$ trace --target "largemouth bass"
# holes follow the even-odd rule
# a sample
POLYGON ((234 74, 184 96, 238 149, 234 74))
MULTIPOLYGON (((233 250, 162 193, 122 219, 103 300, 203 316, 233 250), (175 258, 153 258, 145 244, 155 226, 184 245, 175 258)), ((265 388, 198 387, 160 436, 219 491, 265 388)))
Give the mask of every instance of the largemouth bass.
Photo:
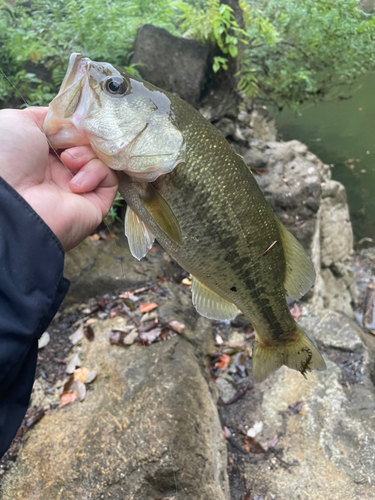
POLYGON ((253 353, 253 370, 256 381, 262 381, 271 372, 284 365, 304 373, 314 369, 323 370, 326 364, 316 348, 291 316, 284 293, 297 300, 308 291, 315 281, 314 267, 300 244, 277 219, 248 168, 219 132, 194 109, 181 99, 146 82, 141 81, 108 63, 95 62, 78 54, 73 54, 59 93, 51 103, 43 128, 55 148, 90 144, 100 159, 119 174, 119 189, 127 204, 125 230, 132 254, 139 259, 147 253, 156 238, 164 249, 192 276, 192 300, 198 312, 208 318, 222 320, 235 318, 238 307, 255 327, 256 337, 253 353))

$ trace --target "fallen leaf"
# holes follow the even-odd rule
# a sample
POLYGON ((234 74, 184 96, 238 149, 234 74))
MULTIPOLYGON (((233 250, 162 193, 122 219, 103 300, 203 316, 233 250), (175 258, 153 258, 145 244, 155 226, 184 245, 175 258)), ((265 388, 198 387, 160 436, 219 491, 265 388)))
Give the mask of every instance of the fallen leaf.
POLYGON ((96 233, 94 234, 90 236, 89 235, 90 240, 94 242, 100 240, 100 238, 99 234, 96 233))
POLYGON ((243 441, 244 443, 244 447, 246 451, 255 454, 265 453, 265 450, 258 441, 254 438, 249 436, 245 436, 243 441))
POLYGON ((28 417, 26 421, 26 427, 29 429, 43 417, 45 413, 43 406, 39 406, 38 408, 36 407, 30 408, 31 412, 28 412, 28 417))
POLYGON ((97 303, 99 307, 104 308, 106 306, 107 302, 107 300, 103 297, 101 297, 97 299, 97 303))
POLYGON ((74 381, 79 381, 83 383, 84 383, 87 377, 87 376, 90 372, 90 370, 89 369, 85 367, 82 367, 75 370, 73 375, 74 379, 74 381))
POLYGON ((98 319, 96 318, 90 318, 86 321, 86 325, 90 325, 98 322, 98 319))
POLYGON ((175 332, 179 334, 183 333, 183 332, 185 329, 185 325, 175 320, 171 320, 173 321, 169 321, 168 323, 171 329, 175 332))
POLYGON ((77 399, 78 393, 79 392, 72 392, 72 391, 62 395, 60 399, 60 403, 59 408, 72 403, 77 399))
POLYGON ((123 341, 124 344, 127 345, 131 345, 136 341, 138 337, 138 333, 137 329, 134 328, 131 332, 127 334, 123 341))
POLYGON ((218 334, 217 336, 216 334, 215 343, 218 345, 222 345, 224 341, 223 341, 222 337, 218 334))
POLYGON ((84 382, 87 384, 89 384, 93 382, 97 376, 97 371, 93 370, 89 372, 84 382))
POLYGON ((223 371, 227 370, 229 361, 231 360, 230 356, 226 354, 222 354, 219 361, 215 364, 215 366, 218 370, 222 370, 223 371))
POLYGON ((86 337, 88 341, 92 342, 94 340, 95 336, 94 329, 89 325, 85 328, 84 332, 85 336, 86 337))
POLYGON ((81 323, 77 330, 72 334, 69 337, 70 342, 74 345, 78 344, 83 338, 84 336, 83 324, 81 323))
POLYGON ((290 405, 289 405, 287 410, 285 411, 291 416, 298 414, 301 410, 303 406, 304 403, 301 401, 297 401, 297 402, 290 405))
POLYGON ((146 313, 141 317, 140 322, 143 323, 153 320, 157 320, 158 319, 158 315, 156 311, 150 313, 146 313))
POLYGON ((301 312, 300 308, 296 302, 293 307, 290 310, 290 314, 291 312, 292 317, 298 321, 299 320, 301 316, 301 312))
POLYGON ((255 422, 255 424, 249 429, 248 430, 246 434, 248 436, 253 438, 263 430, 263 422, 259 421, 261 422, 255 422))
POLYGON ((80 402, 81 402, 85 399, 86 395, 86 387, 84 383, 80 381, 76 381, 75 383, 78 395, 77 397, 80 402))
POLYGON ((225 438, 228 438, 232 436, 231 432, 228 427, 224 426, 223 429, 223 434, 225 438))
POLYGON ((42 334, 43 335, 39 338, 38 343, 38 349, 41 349, 48 345, 50 341, 50 336, 48 332, 47 331, 42 334))
POLYGON ((124 345, 123 340, 124 342, 125 333, 121 331, 113 330, 111 330, 109 334, 109 343, 113 345, 118 345, 122 346, 124 345))
POLYGON ((78 353, 73 356, 73 357, 69 362, 66 367, 66 373, 71 374, 73 374, 77 366, 80 366, 81 362, 80 358, 78 353))
POLYGON ((267 451, 271 448, 274 448, 278 442, 279 440, 277 436, 274 437, 276 438, 274 438, 268 442, 263 445, 264 450, 267 451))
POLYGON ((158 307, 159 306, 155 303, 144 303, 146 304, 141 304, 140 308, 140 312, 143 313, 151 312, 152 311, 158 307))
POLYGON ((147 345, 148 345, 155 341, 160 335, 161 333, 161 328, 159 327, 157 328, 155 328, 147 332, 141 333, 139 336, 141 340, 147 342, 146 346, 147 345))

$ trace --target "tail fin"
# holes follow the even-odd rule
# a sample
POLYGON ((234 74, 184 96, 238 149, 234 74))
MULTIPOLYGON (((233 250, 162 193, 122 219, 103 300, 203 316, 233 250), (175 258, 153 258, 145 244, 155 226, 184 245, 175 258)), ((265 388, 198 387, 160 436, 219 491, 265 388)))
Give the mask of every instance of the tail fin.
POLYGON ((284 365, 299 371, 303 376, 307 371, 318 370, 325 370, 326 366, 324 361, 317 349, 300 327, 296 324, 298 335, 297 340, 292 343, 287 343, 283 345, 268 347, 262 345, 256 340, 253 351, 253 371, 256 382, 262 382, 272 372, 284 365))

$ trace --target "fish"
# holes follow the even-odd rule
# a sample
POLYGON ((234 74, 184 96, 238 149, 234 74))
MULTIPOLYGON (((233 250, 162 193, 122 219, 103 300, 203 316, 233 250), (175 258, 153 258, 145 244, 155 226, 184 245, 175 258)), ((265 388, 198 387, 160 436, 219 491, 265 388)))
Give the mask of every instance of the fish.
POLYGON ((239 309, 250 320, 255 330, 253 353, 253 373, 256 381, 261 382, 272 372, 285 365, 302 373, 325 369, 325 363, 317 348, 292 317, 286 301, 286 294, 297 301, 310 289, 315 280, 314 266, 301 245, 276 217, 248 167, 215 127, 195 109, 178 97, 137 78, 106 62, 95 62, 80 54, 71 54, 67 71, 58 94, 50 103, 43 129, 52 145, 58 149, 90 144, 97 156, 108 166, 116 171, 119 179, 119 190, 126 202, 125 231, 131 252, 138 260, 145 256, 156 238, 162 247, 192 276, 192 301, 199 314, 217 320, 233 320, 239 309))

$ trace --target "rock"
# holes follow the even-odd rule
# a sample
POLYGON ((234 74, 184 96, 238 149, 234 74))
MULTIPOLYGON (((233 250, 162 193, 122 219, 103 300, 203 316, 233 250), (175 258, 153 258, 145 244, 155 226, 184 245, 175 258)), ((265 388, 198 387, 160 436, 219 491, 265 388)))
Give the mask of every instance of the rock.
POLYGON ((327 364, 327 371, 308 373, 306 379, 296 372, 283 367, 261 384, 255 385, 244 398, 234 404, 220 409, 222 421, 230 428, 235 441, 240 445, 242 439, 236 428, 244 425, 251 429, 255 422, 263 422, 263 428, 256 436, 256 440, 264 446, 271 442, 274 446, 265 454, 242 454, 238 458, 236 448, 232 447, 228 462, 244 459, 239 468, 233 467, 230 474, 232 498, 241 499, 238 486, 251 479, 251 495, 263 498, 313 500, 360 500, 372 498, 375 478, 375 457, 373 451, 375 444, 375 421, 373 417, 375 409, 374 388, 370 378, 367 350, 359 338, 360 329, 350 320, 343 315, 332 311, 309 308, 308 314, 302 317, 301 325, 316 342, 324 354, 327 364), (300 410, 296 413, 286 411, 290 407, 295 407, 298 402, 300 410))
POLYGON ((214 349, 210 323, 196 314, 190 317, 190 309, 180 308, 190 298, 190 294, 180 285, 169 284, 165 292, 169 298, 161 314, 185 323, 186 329, 183 335, 145 347, 136 345, 126 348, 109 344, 107 333, 115 319, 99 321, 96 325, 95 341, 83 342, 81 355, 84 365, 95 368, 100 374, 82 402, 77 401, 61 409, 53 411, 31 430, 16 462, 3 481, 3 500, 78 499, 83 500, 109 498, 116 500, 140 500, 173 497, 189 500, 229 500, 226 449, 203 355, 209 351, 200 348, 214 349), (195 356, 195 346, 199 346, 199 357, 195 356), (167 290, 173 290, 173 296, 167 290))
POLYGON ((277 134, 277 130, 275 120, 271 119, 268 112, 266 108, 258 107, 253 112, 251 116, 250 126, 253 128, 255 137, 262 141, 276 141, 277 134))
POLYGON ((117 239, 114 238, 97 245, 88 238, 77 247, 66 254, 65 261, 64 276, 72 282, 64 303, 80 302, 85 299, 120 289, 127 290, 143 286, 146 280, 155 281, 158 276, 163 276, 168 269, 174 270, 180 268, 173 262, 167 263, 160 258, 161 253, 160 246, 157 252, 150 252, 139 263, 130 253, 125 235, 120 233, 117 239))
POLYGON ((278 217, 291 233, 295 235, 311 256, 312 254, 313 239, 317 226, 318 214, 321 192, 321 177, 320 173, 314 164, 306 158, 307 148, 296 140, 285 143, 270 143, 267 151, 262 155, 268 159, 267 172, 263 175, 256 175, 255 177, 265 196, 278 217))
POLYGON ((348 257, 353 247, 353 236, 346 196, 345 187, 337 181, 329 180, 323 183, 322 188, 321 215, 320 213, 321 223, 321 260, 323 266, 328 267, 335 262, 342 260, 348 257))
POLYGON ((217 388, 219 392, 221 398, 224 403, 226 403, 232 399, 235 396, 237 392, 233 385, 227 380, 223 377, 218 377, 215 382, 217 388))
POLYGON ((136 38, 132 63, 142 63, 137 68, 142 77, 147 81, 165 90, 175 93, 194 107, 198 107, 201 94, 206 78, 209 49, 193 39, 172 36, 167 30, 155 27, 149 24, 145 24, 139 28, 136 38))

